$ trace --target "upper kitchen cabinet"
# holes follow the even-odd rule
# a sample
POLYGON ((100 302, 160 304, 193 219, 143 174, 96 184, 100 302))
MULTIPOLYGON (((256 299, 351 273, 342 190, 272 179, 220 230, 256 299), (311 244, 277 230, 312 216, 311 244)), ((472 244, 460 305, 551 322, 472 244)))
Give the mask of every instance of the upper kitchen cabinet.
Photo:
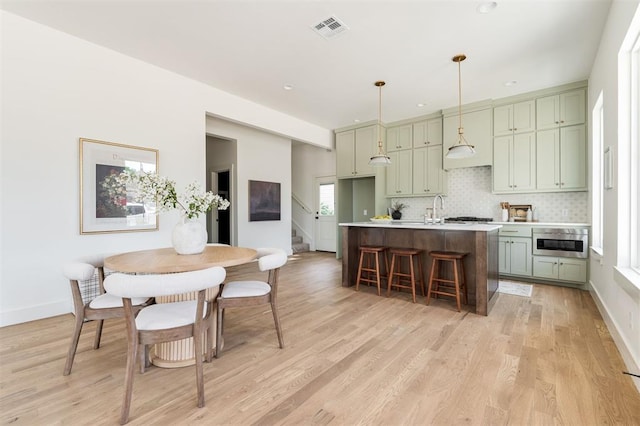
POLYGON ((539 98, 536 101, 536 115, 537 129, 541 130, 583 124, 585 123, 586 115, 585 90, 581 89, 539 98))
POLYGON ((544 191, 582 191, 587 190, 587 175, 586 171, 587 159, 585 125, 579 125, 541 131, 537 132, 536 150, 537 158, 536 189, 544 191))
POLYGON ((338 178, 355 178, 375 175, 375 169, 368 164, 370 159, 378 150, 378 125, 373 125, 336 133, 336 172, 338 178))
POLYGON ((442 117, 439 117, 421 121, 413 124, 413 148, 420 148, 439 145, 442 145, 443 141, 443 124, 442 117))
POLYGON ((532 192, 536 187, 536 171, 535 167, 536 161, 536 153, 535 132, 530 132, 508 136, 502 136, 494 138, 494 156, 492 172, 493 178, 493 189, 494 193, 524 192, 532 192))
POLYGON ((491 103, 463 110, 462 119, 462 126, 464 130, 464 136, 468 143, 475 148, 476 154, 470 158, 458 159, 449 159, 445 156, 451 146, 458 144, 458 139, 459 117, 457 109, 452 113, 445 113, 443 127, 443 168, 446 170, 460 168, 492 165, 492 110, 491 103))
POLYGON ((432 145, 421 148, 417 148, 413 150, 413 189, 413 195, 430 196, 441 193, 447 194, 447 174, 442 168, 442 145, 432 145))
POLYGON ((412 136, 413 130, 411 124, 407 124, 405 125, 390 127, 387 130, 387 150, 390 152, 394 151, 407 149, 411 149, 412 145, 412 136))
POLYGON ((386 169, 386 195, 392 197, 403 196, 412 194, 412 166, 413 150, 399 150, 390 152, 388 154, 391 160, 391 164, 386 169))
POLYGON ((505 136, 517 133, 521 133, 532 132, 536 130, 535 120, 536 118, 536 106, 533 100, 506 105, 498 106, 494 108, 493 113, 494 136, 505 136))

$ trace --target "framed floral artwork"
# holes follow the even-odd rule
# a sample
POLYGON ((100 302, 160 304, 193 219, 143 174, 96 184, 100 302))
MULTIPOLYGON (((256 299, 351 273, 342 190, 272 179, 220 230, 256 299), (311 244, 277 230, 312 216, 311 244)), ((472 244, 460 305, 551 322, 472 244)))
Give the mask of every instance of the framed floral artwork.
POLYGON ((80 234, 90 234, 118 232, 154 231, 158 229, 158 220, 154 204, 150 204, 137 202, 135 188, 130 188, 118 183, 114 178, 126 169, 157 173, 158 163, 158 150, 90 139, 80 138, 79 142, 80 186, 80 234))

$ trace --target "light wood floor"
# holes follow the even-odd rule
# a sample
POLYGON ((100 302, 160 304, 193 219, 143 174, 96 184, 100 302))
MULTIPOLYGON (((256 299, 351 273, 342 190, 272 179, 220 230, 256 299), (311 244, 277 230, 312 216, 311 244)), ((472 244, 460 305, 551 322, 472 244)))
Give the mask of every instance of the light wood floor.
MULTIPOLYGON (((331 254, 305 253, 291 257, 281 274, 280 309, 286 347, 280 351, 268 307, 227 311, 224 356, 205 366, 206 407, 197 409, 194 368, 163 369, 152 366, 144 375, 136 374, 130 425, 222 424, 237 425, 305 424, 364 425, 486 424, 531 425, 565 424, 570 425, 640 424, 640 396, 628 375, 618 352, 588 292, 536 284, 531 298, 502 294, 488 317, 455 311, 453 302, 438 300, 426 307, 423 297, 414 305, 407 295, 392 294, 392 298, 378 297, 370 287, 358 292, 340 286, 341 265, 331 254)), ((123 387, 126 343, 123 323, 117 319, 105 323, 102 347, 96 351, 91 350, 94 326, 88 323, 82 336, 71 376, 61 375, 73 324, 71 314, 0 329, 0 420, 2 424, 31 425, 109 425, 118 423, 123 387)), ((244 267, 228 273, 232 279, 253 274, 244 267)))

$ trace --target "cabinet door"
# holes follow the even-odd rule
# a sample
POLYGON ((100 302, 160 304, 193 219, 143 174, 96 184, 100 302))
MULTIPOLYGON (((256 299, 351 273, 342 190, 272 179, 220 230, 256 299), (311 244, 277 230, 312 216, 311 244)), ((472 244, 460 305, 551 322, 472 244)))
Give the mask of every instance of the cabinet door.
POLYGON ((426 170, 427 176, 426 189, 427 194, 431 194, 446 193, 447 189, 446 178, 446 174, 442 167, 442 145, 435 145, 427 148, 427 161, 426 165, 427 171, 426 170))
POLYGON ((492 173, 493 175, 493 184, 494 192, 511 192, 513 189, 511 169, 512 161, 512 155, 511 153, 513 138, 512 136, 503 136, 494 138, 493 161, 492 173))
POLYGON ((391 164, 386 170, 386 191, 387 195, 391 196, 408 195, 412 193, 412 150, 404 150, 400 151, 390 152, 391 164))
POLYGON ((587 281, 587 264, 585 260, 577 259, 567 259, 563 258, 559 259, 558 278, 562 280, 569 281, 579 282, 583 283, 587 281))
POLYGON ((429 196, 446 192, 446 174, 442 168, 441 162, 442 160, 442 146, 438 145, 413 150, 413 194, 429 196))
POLYGON ((583 125, 575 126, 560 128, 560 188, 566 190, 587 189, 587 180, 586 169, 587 168, 585 126, 583 125))
POLYGON ((533 276, 543 278, 554 279, 558 279, 558 259, 554 257, 533 256, 533 276))
POLYGON ((555 128, 559 126, 560 117, 559 104, 559 97, 556 95, 540 98, 536 100, 536 126, 538 130, 544 129, 555 128))
MULTIPOLYGON (((370 159, 378 150, 378 126, 376 125, 355 129, 355 176, 359 177, 364 176, 370 176, 375 175, 375 171, 373 167, 368 164, 370 159)), ((381 132, 385 132, 383 128, 381 132)))
POLYGON ((413 124, 413 148, 419 148, 427 146, 442 145, 442 118, 434 118, 413 124))
POLYGON ((454 115, 444 118, 443 133, 443 168, 446 170, 458 168, 492 165, 492 148, 493 144, 492 131, 492 109, 486 109, 482 110, 463 113, 463 125, 465 138, 469 144, 475 147, 476 153, 473 157, 461 159, 450 159, 446 158, 446 154, 451 146, 458 144, 458 133, 459 119, 458 115, 454 115))
POLYGON ((503 106, 495 107, 493 111, 493 116, 494 136, 512 135, 513 130, 513 125, 512 121, 513 115, 513 105, 505 105, 503 106))
POLYGON ((532 100, 514 104, 513 108, 512 129, 514 133, 525 133, 534 131, 536 128, 535 124, 536 118, 535 102, 532 100))
POLYGON ((349 131, 341 132, 336 134, 336 173, 338 178, 349 177, 353 177, 355 171, 354 167, 355 131, 350 129, 349 131))
POLYGON ((510 271, 512 275, 531 276, 532 274, 532 252, 531 245, 532 243, 530 238, 526 238, 512 237, 510 244, 510 271))
POLYGON ((559 157, 560 153, 559 142, 559 130, 552 130, 538 131, 536 142, 536 188, 541 190, 556 189, 560 189, 560 164, 559 157))
POLYGON ((512 182, 514 191, 526 191, 534 189, 536 184, 535 180, 536 172, 536 158, 535 133, 514 134, 512 153, 512 182))
POLYGON ((566 126, 584 124, 586 115, 585 92, 583 89, 560 94, 559 97, 559 108, 560 126, 566 126))
POLYGON ((511 267, 510 256, 511 239, 507 237, 499 237, 499 248, 498 252, 499 256, 499 273, 503 273, 508 274, 511 272, 511 267))
POLYGON ((387 128, 387 148, 389 152, 404 149, 410 149, 412 146, 412 124, 400 126, 393 127, 387 128))

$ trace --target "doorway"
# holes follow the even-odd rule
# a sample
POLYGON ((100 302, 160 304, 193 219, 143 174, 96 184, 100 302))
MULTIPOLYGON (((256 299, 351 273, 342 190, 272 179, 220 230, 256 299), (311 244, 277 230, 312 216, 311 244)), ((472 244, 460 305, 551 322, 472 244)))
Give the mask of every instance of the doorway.
POLYGON ((315 181, 315 206, 316 210, 315 221, 315 249, 319 251, 336 252, 337 233, 335 205, 335 194, 336 184, 334 175, 329 177, 318 177, 315 181))
POLYGON ((221 243, 231 245, 231 221, 233 205, 231 186, 231 174, 229 170, 211 171, 210 180, 210 190, 231 202, 231 205, 225 210, 221 210, 213 209, 207 213, 207 221, 208 243, 221 243))

